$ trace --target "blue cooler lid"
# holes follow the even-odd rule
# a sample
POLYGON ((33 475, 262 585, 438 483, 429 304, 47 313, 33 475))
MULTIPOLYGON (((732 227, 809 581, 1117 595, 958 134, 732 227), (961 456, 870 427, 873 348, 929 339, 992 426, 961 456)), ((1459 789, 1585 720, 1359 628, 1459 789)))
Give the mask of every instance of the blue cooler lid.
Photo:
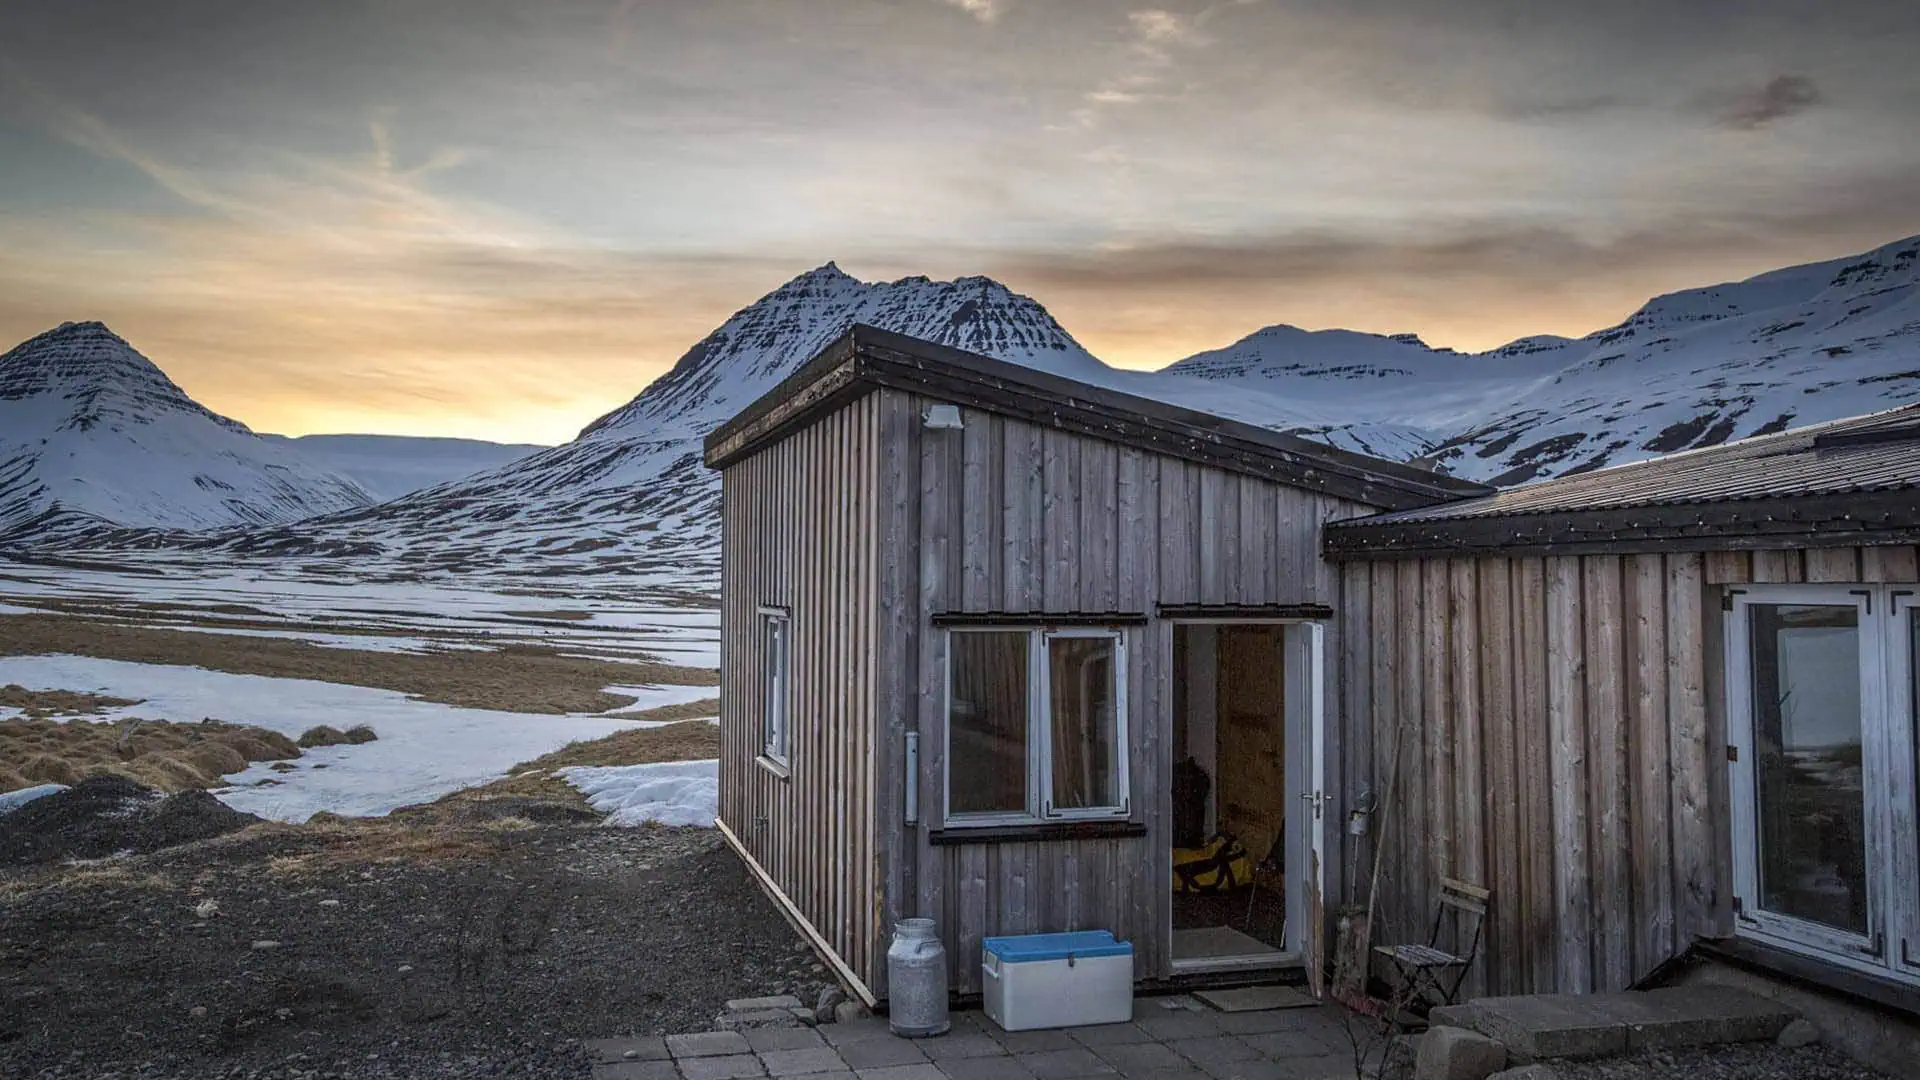
POLYGON ((993 937, 985 938, 982 943, 983 951, 998 956, 1003 963, 1014 963, 1111 956, 1131 956, 1131 944, 1116 940, 1109 930, 1092 930, 1075 932, 993 937))

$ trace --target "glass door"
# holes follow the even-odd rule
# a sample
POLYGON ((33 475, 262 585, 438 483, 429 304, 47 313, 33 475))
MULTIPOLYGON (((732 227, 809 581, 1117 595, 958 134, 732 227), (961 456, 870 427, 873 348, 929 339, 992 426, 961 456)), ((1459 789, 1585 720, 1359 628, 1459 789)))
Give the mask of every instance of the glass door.
POLYGON ((1727 636, 1729 760, 1738 930, 1742 935, 1882 974, 1920 975, 1920 916, 1914 911, 1916 886, 1915 818, 1914 663, 1916 612, 1909 596, 1887 587, 1779 585, 1734 590, 1727 636))
POLYGON ((1744 690, 1745 708, 1730 708, 1731 732, 1738 918, 1754 931, 1849 956, 1876 956, 1876 868, 1885 862, 1875 858, 1867 752, 1871 688, 1879 650, 1867 648, 1871 627, 1866 598, 1840 589, 1752 590, 1736 598, 1736 626, 1728 645, 1736 669, 1729 681, 1729 705, 1744 690))
POLYGON ((1890 904, 1894 925, 1889 959, 1898 975, 1920 983, 1920 595, 1909 589, 1890 589, 1887 604, 1893 626, 1887 645, 1890 692, 1889 699, 1890 789, 1893 794, 1890 818, 1892 888, 1890 904))

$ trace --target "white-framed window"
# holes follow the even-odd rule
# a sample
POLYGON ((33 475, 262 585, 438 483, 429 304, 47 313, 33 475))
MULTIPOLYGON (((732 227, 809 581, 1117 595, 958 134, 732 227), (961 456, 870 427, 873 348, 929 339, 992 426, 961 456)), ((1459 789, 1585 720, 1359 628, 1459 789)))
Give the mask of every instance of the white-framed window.
POLYGON ((947 631, 947 741, 945 753, 945 823, 950 827, 1002 825, 1064 820, 1125 818, 1130 810, 1124 637, 1118 630, 995 628, 952 628, 947 631))
POLYGON ((762 649, 763 709, 763 752, 766 759, 782 767, 790 765, 790 677, 791 627, 789 614, 785 609, 761 608, 759 612, 762 649))
POLYGON ((1740 935, 1872 973, 1920 983, 1920 853, 1916 853, 1916 711, 1920 709, 1920 609, 1912 589, 1894 586, 1756 585, 1732 590, 1727 625, 1727 688, 1737 931, 1740 935))

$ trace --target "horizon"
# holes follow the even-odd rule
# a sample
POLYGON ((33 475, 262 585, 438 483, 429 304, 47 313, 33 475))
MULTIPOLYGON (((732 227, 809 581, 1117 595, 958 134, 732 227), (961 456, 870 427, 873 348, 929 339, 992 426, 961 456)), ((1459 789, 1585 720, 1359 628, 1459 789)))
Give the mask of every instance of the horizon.
POLYGON ((1864 0, 1826 6, 1774 0, 1697 7, 1461 4, 1438 16, 1411 0, 1042 5, 1014 0, 825 0, 806 9, 747 0, 678 7, 639 2, 305 7, 206 0, 161 9, 96 0, 0 14, 0 337, 9 346, 66 321, 105 321, 204 405, 264 433, 423 435, 552 445, 630 399, 735 310, 827 260, 864 282, 983 275, 1041 303, 1090 353, 1119 368, 1158 368, 1272 325, 1418 335, 1430 345, 1476 352, 1541 333, 1577 337, 1618 322, 1653 296, 1865 251, 1916 232, 1920 103, 1920 19, 1864 0))

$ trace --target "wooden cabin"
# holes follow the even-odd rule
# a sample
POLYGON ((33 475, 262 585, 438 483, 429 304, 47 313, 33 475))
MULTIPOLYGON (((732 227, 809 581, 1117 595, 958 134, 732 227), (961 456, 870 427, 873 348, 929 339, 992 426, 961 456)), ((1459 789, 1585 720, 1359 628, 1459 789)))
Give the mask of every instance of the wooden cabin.
POLYGON ((1330 710, 1348 632, 1340 575, 1320 554, 1324 523, 1484 494, 1479 485, 860 326, 707 438, 706 462, 723 473, 723 621, 719 829, 767 891, 855 992, 871 1002, 886 997, 884 954, 895 919, 930 916, 943 934, 956 994, 977 993, 982 937, 1102 927, 1133 943, 1139 980, 1194 973, 1322 965, 1325 904, 1344 897, 1347 831, 1332 826, 1373 765, 1330 710), (1249 879, 1228 892, 1174 892, 1174 850, 1201 851, 1220 832, 1238 838, 1249 879))
POLYGON ((1439 877, 1471 880, 1492 890, 1487 939, 1468 991, 1501 994, 1626 989, 1692 947, 1885 1002, 1920 1002, 1920 856, 1916 852, 1916 703, 1920 693, 1920 406, 1911 407, 1517 488, 1486 497, 1330 524, 1323 548, 1339 566, 1340 703, 1347 749, 1382 794, 1372 838, 1383 844, 1375 937, 1424 937, 1439 877))

